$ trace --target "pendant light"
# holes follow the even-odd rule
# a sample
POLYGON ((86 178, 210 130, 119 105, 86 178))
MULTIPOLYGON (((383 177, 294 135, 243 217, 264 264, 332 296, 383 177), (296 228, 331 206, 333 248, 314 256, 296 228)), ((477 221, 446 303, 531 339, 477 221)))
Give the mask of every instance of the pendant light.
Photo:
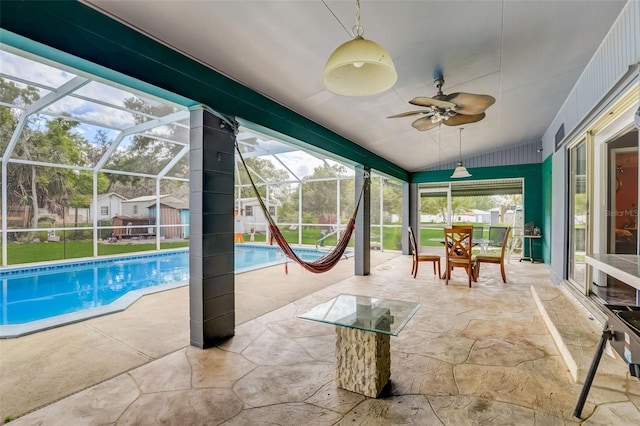
POLYGON ((397 73, 390 56, 384 48, 375 42, 363 38, 364 30, 360 23, 360 0, 356 0, 356 23, 352 30, 353 39, 339 46, 328 59, 322 74, 322 84, 329 91, 339 95, 350 96, 361 96, 378 94, 391 88, 397 80, 397 73))
POLYGON ((461 156, 461 136, 463 128, 459 128, 459 159, 456 167, 452 175, 451 174, 451 178, 463 178, 472 176, 463 164, 461 156))

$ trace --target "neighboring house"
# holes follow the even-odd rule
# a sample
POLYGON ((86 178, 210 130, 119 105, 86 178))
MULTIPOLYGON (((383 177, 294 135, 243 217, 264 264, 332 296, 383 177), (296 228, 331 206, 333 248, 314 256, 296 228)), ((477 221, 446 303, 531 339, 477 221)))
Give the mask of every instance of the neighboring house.
MULTIPOLYGON (((246 198, 236 199, 234 205, 234 209, 239 209, 244 218, 244 233, 251 233, 252 229, 255 232, 266 232, 267 226, 267 220, 257 198, 255 197, 246 198)), ((277 202, 271 200, 269 204, 269 212, 272 218, 277 222, 277 202)))
MULTIPOLYGON (((122 214, 122 202, 127 200, 126 198, 112 191, 111 193, 99 194, 97 198, 97 205, 98 221, 111 221, 114 217, 122 214)), ((88 223, 93 221, 93 213, 91 207, 81 208, 75 208, 71 207, 64 210, 65 223, 88 223)), ((46 214, 50 215, 52 214, 45 209, 40 209, 40 215, 46 214)), ((62 221, 62 217, 58 220, 62 221)))
POLYGON ((431 215, 429 214, 421 214, 420 217, 420 222, 423 223, 445 223, 445 221, 442 214, 431 215))
MULTIPOLYGON (((189 232, 189 202, 184 200, 169 196, 161 198, 160 207, 160 215, 159 224, 162 226, 160 230, 160 236, 167 239, 174 238, 188 238, 189 232), (181 225, 179 226, 166 226, 168 225, 181 225)), ((154 221, 157 216, 156 211, 156 203, 154 199, 152 203, 147 205, 148 214, 154 221)))
POLYGON ((490 223, 491 219, 491 212, 489 211, 485 211, 476 209, 472 209, 472 212, 475 217, 476 218, 472 221, 478 223, 490 223))
MULTIPOLYGON (((127 200, 122 202, 122 210, 121 214, 125 216, 134 217, 145 217, 149 216, 148 207, 151 203, 156 203, 156 195, 149 195, 147 196, 143 196, 127 200)), ((170 195, 160 195, 161 200, 170 195)))
POLYGON ((501 218, 503 218, 505 209, 504 206, 498 206, 500 207, 495 207, 489 210, 489 211, 491 218, 490 225, 494 226, 498 225, 498 223, 502 222, 501 218))
POLYGON ((453 215, 453 222, 463 223, 470 222, 475 222, 476 218, 476 217, 473 212, 463 211, 461 212, 453 215))
POLYGON ((97 200, 97 205, 98 221, 103 221, 112 220, 113 217, 123 214, 122 209, 122 203, 128 200, 126 198, 114 192, 103 194, 98 195, 97 200))

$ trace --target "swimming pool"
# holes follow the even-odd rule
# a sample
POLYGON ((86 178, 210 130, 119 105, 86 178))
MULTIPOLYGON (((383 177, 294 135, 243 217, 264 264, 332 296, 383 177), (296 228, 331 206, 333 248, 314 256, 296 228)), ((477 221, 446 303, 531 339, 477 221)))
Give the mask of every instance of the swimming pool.
MULTIPOLYGON (((240 273, 265 267, 281 264, 287 261, 292 262, 284 254, 280 248, 276 246, 253 244, 237 244, 235 247, 235 272, 240 273)), ((294 251, 303 261, 312 261, 325 255, 328 251, 309 248, 304 248, 294 247, 294 251)), ((352 255, 352 250, 345 251, 345 256, 348 257, 352 255)))
MULTIPOLYGON (((143 295, 187 285, 189 280, 189 261, 188 250, 181 249, 156 253, 142 254, 78 261, 67 261, 27 267, 13 267, 0 271, 0 338, 14 337, 40 330, 123 310, 143 295)), ((241 244, 236 246, 235 261, 235 272, 239 273, 283 263, 287 260, 278 247, 262 245, 241 244)), ((295 248, 296 253, 305 260, 312 260, 323 256, 326 252, 311 249, 295 248)))

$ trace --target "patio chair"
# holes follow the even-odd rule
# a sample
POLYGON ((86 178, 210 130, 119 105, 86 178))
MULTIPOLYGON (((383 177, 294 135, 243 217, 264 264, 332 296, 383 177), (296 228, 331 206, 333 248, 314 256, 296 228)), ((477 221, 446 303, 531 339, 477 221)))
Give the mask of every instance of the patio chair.
POLYGON ((418 266, 420 262, 433 262, 433 266, 434 274, 436 273, 436 263, 437 265, 437 269, 438 277, 442 276, 441 275, 440 256, 435 254, 419 253, 419 250, 416 239, 411 227, 409 225, 408 230, 409 236, 412 252, 412 273, 414 278, 416 278, 418 270, 418 266))
POLYGON ((484 227, 482 226, 473 226, 472 241, 472 247, 475 248, 479 245, 481 246, 479 252, 483 254, 486 248, 486 243, 483 242, 484 231, 484 227))
POLYGON ((476 256, 475 278, 477 279, 479 275, 481 263, 488 263, 499 264, 503 281, 506 284, 506 275, 504 267, 504 259, 511 228, 509 227, 490 227, 489 232, 490 247, 500 247, 500 255, 482 254, 476 256))
POLYGON ((445 228, 444 232, 445 236, 446 262, 446 284, 448 284, 453 268, 458 267, 464 268, 467 273, 469 288, 473 279, 475 282, 475 256, 471 253, 472 226, 467 227, 445 228))
POLYGON ((472 236, 473 240, 479 240, 483 239, 484 229, 484 227, 480 226, 473 226, 473 234, 472 236))

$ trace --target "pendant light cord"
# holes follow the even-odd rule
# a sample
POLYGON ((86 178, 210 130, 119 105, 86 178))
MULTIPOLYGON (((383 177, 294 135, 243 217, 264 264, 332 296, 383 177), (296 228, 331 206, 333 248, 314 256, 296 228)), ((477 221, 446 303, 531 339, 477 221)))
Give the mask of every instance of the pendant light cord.
POLYGON ((461 138, 462 130, 464 130, 464 128, 460 128, 459 131, 459 159, 460 163, 462 161, 461 156, 461 138))
POLYGON ((360 24, 360 0, 356 0, 356 23, 352 29, 352 33, 353 37, 362 37, 364 33, 364 29, 363 28, 360 24))

